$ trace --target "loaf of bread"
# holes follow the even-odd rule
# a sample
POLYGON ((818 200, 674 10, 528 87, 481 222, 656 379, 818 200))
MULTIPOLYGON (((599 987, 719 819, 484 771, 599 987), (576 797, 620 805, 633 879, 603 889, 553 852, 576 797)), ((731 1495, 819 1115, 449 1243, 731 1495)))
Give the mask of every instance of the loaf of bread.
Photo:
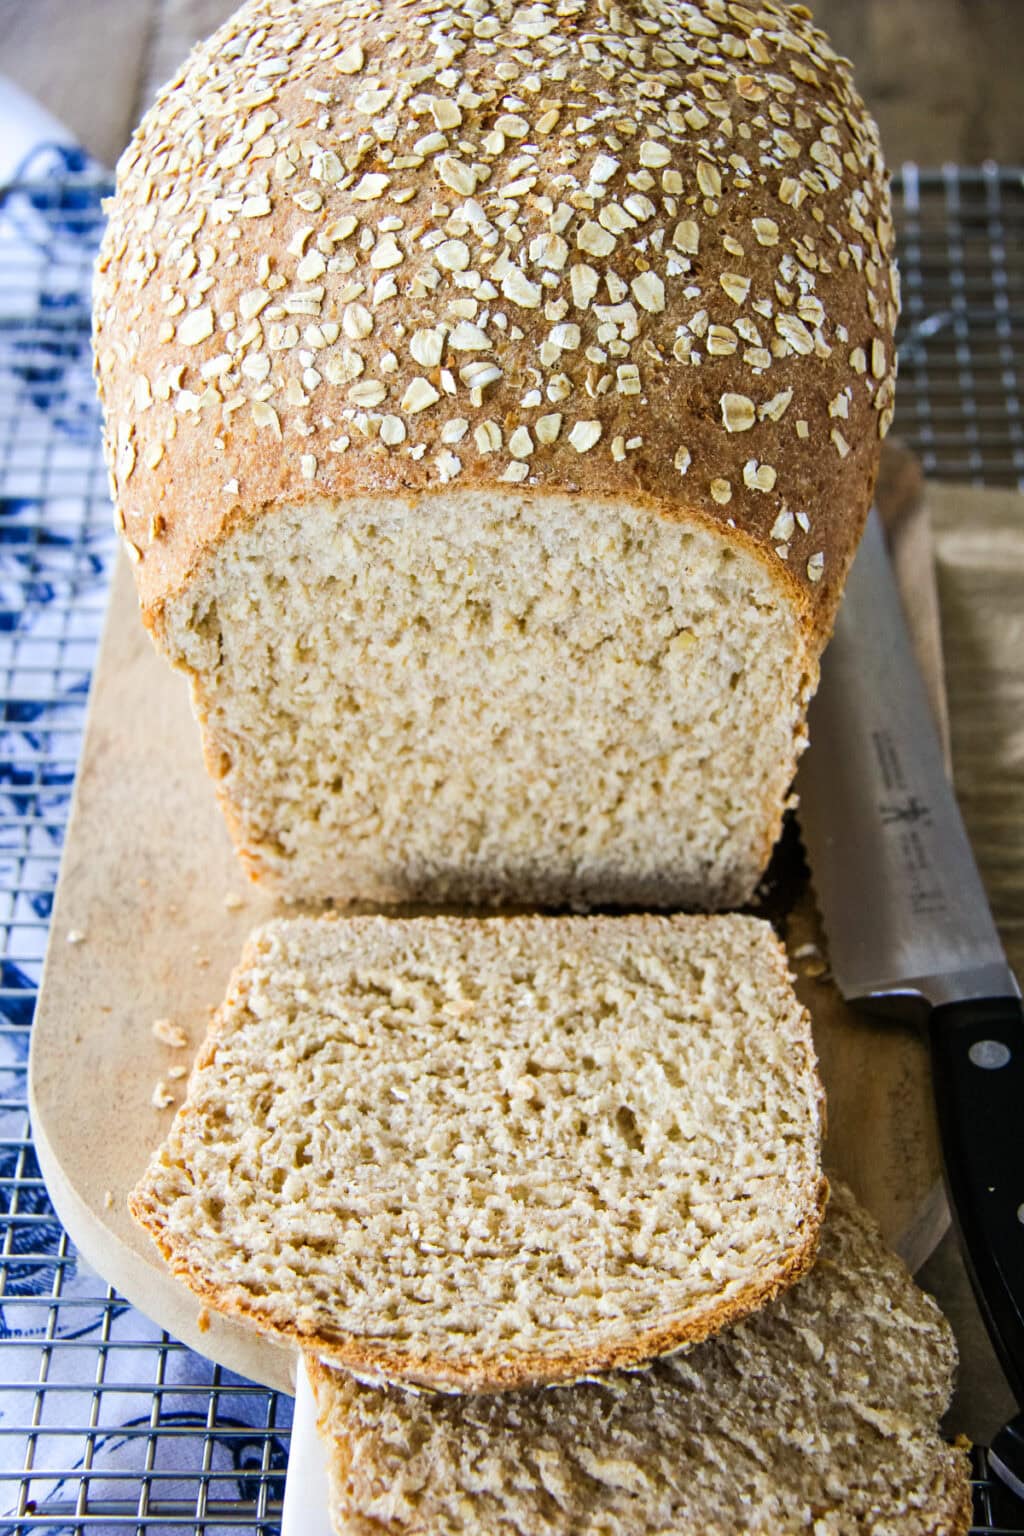
POLYGON ((135 569, 143 615, 165 655, 189 676, 209 767, 243 860, 286 896, 340 901, 733 906, 750 897, 780 829, 819 659, 862 526, 893 401, 897 295, 888 194, 875 128, 839 60, 803 8, 766 0, 379 0, 250 0, 160 94, 121 161, 96 287, 96 356, 119 525, 135 569))
POLYGON ((754 1317, 690 1351, 659 1362, 645 1372, 621 1373, 575 1386, 473 1399, 442 1399, 368 1387, 308 1359, 329 1459, 332 1524, 340 1536, 494 1536, 504 1532, 543 1536, 848 1536, 958 1536, 969 1529, 971 1510, 968 1457, 942 1441, 937 1425, 949 1402, 956 1355, 951 1331, 933 1301, 918 1289, 847 1190, 834 1185, 817 1265, 807 1277, 754 1317))
POLYGON ((487 1391, 572 1378, 617 1365, 631 1365, 705 1337, 797 1279, 813 1260, 827 1187, 820 1168, 821 1096, 807 1016, 793 994, 783 952, 767 924, 749 917, 307 918, 271 923, 253 937, 193 1072, 185 1103, 131 1200, 132 1213, 152 1234, 172 1267, 203 1300, 274 1335, 308 1344, 365 1377, 452 1391, 487 1391))

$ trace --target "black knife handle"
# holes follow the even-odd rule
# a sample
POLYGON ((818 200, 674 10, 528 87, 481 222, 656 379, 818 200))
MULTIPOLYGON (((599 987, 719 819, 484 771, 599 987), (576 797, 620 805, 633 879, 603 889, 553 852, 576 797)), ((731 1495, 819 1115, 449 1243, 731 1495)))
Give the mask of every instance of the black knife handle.
POLYGON ((929 1023, 934 1087, 947 1187, 974 1289, 997 1353, 1019 1404, 1024 1404, 1024 1018, 1019 998, 1002 998, 947 1004, 933 1010, 929 1023))

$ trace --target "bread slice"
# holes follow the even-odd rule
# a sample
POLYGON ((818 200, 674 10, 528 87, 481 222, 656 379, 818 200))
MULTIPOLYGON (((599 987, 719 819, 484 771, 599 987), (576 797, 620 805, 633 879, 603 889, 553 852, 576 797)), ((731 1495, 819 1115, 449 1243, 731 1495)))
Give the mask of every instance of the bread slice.
POLYGON ((779 832, 822 650, 862 527, 893 406, 897 291, 888 185, 875 126, 840 59, 802 7, 764 0, 751 7, 706 0, 499 0, 489 9, 447 0, 249 0, 159 94, 122 159, 96 281, 95 347, 119 529, 132 559, 144 618, 167 659, 188 674, 210 771, 246 867, 286 897, 389 904, 735 906, 749 899, 779 832))
POLYGON ((956 1355, 952 1332, 932 1300, 918 1289, 848 1190, 834 1184, 817 1264, 807 1277, 753 1317, 688 1352, 658 1362, 647 1370, 554 1389, 458 1400, 371 1389, 307 1356, 329 1458, 332 1523, 339 1536, 489 1536, 516 1532, 536 1536, 786 1536, 953 1536, 968 1531, 971 1507, 968 1456, 943 1442, 937 1427, 949 1400, 956 1355))
POLYGON ((193 1073, 185 1105, 130 1201, 133 1213, 155 1238, 173 1268, 205 1301, 277 1335, 302 1341, 365 1376, 454 1391, 484 1391, 573 1378, 671 1351, 750 1311, 806 1270, 813 1258, 827 1188, 820 1170, 821 1097, 808 1018, 793 994, 783 952, 767 924, 753 918, 632 917, 489 919, 303 919, 272 923, 253 936, 193 1073))

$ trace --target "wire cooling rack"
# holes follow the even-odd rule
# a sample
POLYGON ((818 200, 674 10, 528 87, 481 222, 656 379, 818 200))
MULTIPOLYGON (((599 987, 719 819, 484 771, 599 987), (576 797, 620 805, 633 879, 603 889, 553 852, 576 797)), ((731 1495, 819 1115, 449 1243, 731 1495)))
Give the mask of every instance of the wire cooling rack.
MULTIPOLYGON (((26 1071, 30 1030, 114 545, 89 357, 89 280, 107 185, 69 151, 43 151, 19 182, 0 190, 0 1007, 0 1533, 204 1532, 267 1533, 278 1530, 292 1401, 220 1370, 156 1328, 89 1270, 59 1225, 39 1173, 26 1110, 26 1071)), ((896 426, 933 476, 1024 486, 1024 433, 1019 376, 1024 370, 1024 189, 1020 172, 994 168, 926 173, 907 166, 895 184, 905 295, 896 426)), ((989 1478, 983 1451, 975 1451, 977 1536, 1024 1531, 1024 1509, 989 1478)))

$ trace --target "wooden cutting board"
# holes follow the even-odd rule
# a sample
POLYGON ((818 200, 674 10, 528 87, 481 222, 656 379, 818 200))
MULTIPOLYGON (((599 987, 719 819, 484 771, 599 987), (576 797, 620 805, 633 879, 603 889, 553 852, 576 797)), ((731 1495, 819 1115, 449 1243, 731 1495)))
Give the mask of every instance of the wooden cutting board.
MULTIPOLYGON (((272 899, 249 885, 234 859, 202 762, 184 679, 169 672, 141 628, 129 567, 122 559, 115 573, 52 924, 51 941, 32 1041, 30 1100, 38 1159, 58 1213, 86 1261, 160 1326, 232 1370, 285 1391, 293 1391, 293 1354, 224 1318, 202 1318, 199 1303, 167 1270, 153 1245, 130 1221, 125 1198, 170 1123, 174 1104, 158 1109, 152 1099, 158 1082, 180 1103, 185 1081, 169 1073, 189 1065, 249 930, 279 910, 272 899), (188 1046, 175 1049, 153 1035, 156 1020, 169 1020, 184 1031, 188 1046)), ((854 1188, 914 1269, 933 1250, 948 1222, 941 1186, 925 1046, 915 1030, 872 1022, 848 1012, 828 977, 813 901, 804 888, 789 911, 787 937, 800 992, 812 1015, 829 1105, 828 1161, 854 1188)), ((905 591, 937 709, 941 706, 941 668, 926 522, 910 514, 897 520, 905 591)), ((892 516, 917 506, 915 477, 903 462, 894 459, 886 501, 892 516)))

